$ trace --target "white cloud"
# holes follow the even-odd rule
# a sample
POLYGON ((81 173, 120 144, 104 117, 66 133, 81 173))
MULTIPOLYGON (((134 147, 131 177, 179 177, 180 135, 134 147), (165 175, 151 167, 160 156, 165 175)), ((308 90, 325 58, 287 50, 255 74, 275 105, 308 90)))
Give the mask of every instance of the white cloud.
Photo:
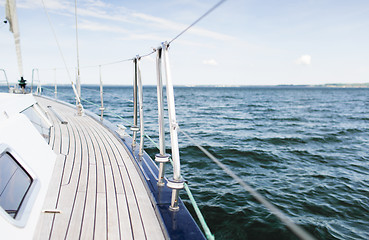
MULTIPOLYGON (((151 24, 156 27, 161 27, 161 28, 174 30, 179 32, 185 29, 188 25, 171 21, 158 17, 157 17, 142 13, 133 13, 132 16, 142 21, 143 20, 147 22, 144 24, 151 24)), ((201 28, 195 27, 193 27, 188 30, 188 33, 204 37, 206 37, 218 40, 227 41, 235 39, 234 37, 227 35, 211 31, 201 28)))
POLYGON ((310 65, 311 63, 311 56, 309 55, 302 55, 301 57, 296 60, 296 64, 301 65, 310 65))
MULTIPOLYGON (((151 29, 156 29, 173 30, 179 33, 189 25, 187 24, 180 23, 144 13, 125 8, 119 5, 107 4, 100 0, 85 0, 78 4, 78 15, 82 17, 93 18, 88 20, 103 19, 118 22, 123 22, 146 26, 151 26, 151 29)), ((73 3, 67 0, 44 0, 46 8, 54 14, 63 15, 74 16, 75 8, 73 3)), ((188 30, 187 34, 199 36, 217 40, 225 41, 234 40, 234 37, 195 26, 188 30)), ((18 6, 22 8, 34 9, 39 8, 43 8, 42 2, 31 0, 20 0, 18 6)), ((108 30, 106 27, 88 26, 85 25, 85 29, 96 31, 113 31, 114 26, 108 30)), ((130 30, 133 37, 144 39, 148 37, 144 36, 151 33, 141 34, 138 33, 134 30, 130 30)), ((122 32, 116 28, 117 32, 122 32)), ((163 36, 160 41, 164 40, 163 36)))
POLYGON ((93 31, 111 32, 118 33, 128 33, 129 31, 120 27, 115 26, 111 25, 103 24, 96 22, 88 21, 84 20, 80 23, 79 24, 79 28, 82 29, 93 31))
MULTIPOLYGON (((71 3, 65 0, 44 0, 45 7, 50 10, 57 10, 60 12, 62 12, 69 9, 74 9, 74 5, 71 5, 71 3)), ((18 1, 17 3, 17 7, 20 8, 26 8, 30 9, 43 8, 43 6, 42 1, 26 0, 22 0, 24 1, 18 1)))
POLYGON ((206 60, 203 60, 203 64, 207 65, 216 66, 218 65, 217 61, 214 59, 210 59, 206 60))

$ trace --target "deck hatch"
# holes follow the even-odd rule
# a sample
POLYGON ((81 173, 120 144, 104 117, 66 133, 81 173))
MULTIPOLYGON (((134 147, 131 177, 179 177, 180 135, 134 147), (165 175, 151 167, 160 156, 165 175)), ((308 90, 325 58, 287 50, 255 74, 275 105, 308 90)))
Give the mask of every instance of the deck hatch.
POLYGON ((49 142, 50 134, 50 129, 51 125, 40 109, 40 107, 36 104, 34 104, 34 105, 20 112, 27 116, 34 126, 45 140, 47 141, 45 142, 49 142))
POLYGON ((9 152, 3 152, 0 156, 0 205, 4 210, 7 213, 13 218, 15 219, 21 208, 23 202, 32 184, 33 180, 31 176, 27 172, 15 159, 9 152))

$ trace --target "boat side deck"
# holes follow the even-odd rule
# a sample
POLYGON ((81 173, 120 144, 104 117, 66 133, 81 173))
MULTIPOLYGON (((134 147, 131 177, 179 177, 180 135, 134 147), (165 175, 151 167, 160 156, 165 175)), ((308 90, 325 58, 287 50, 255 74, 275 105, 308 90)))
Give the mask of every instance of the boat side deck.
POLYGON ((162 229, 149 196, 135 166, 122 143, 107 129, 89 116, 76 116, 76 110, 68 106, 48 99, 37 97, 37 101, 46 112, 53 125, 50 136, 50 145, 54 151, 58 155, 47 197, 44 204, 44 210, 40 218, 35 238, 40 239, 60 239, 64 238, 73 239, 79 238, 86 239, 164 239, 165 235, 162 229))

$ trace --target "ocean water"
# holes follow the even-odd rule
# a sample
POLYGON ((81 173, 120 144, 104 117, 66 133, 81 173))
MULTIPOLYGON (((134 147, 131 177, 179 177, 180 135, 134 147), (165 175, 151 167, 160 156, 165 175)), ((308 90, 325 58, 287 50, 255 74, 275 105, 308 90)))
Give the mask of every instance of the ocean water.
MULTIPOLYGON (((318 239, 369 239, 369 89, 297 88, 229 88, 175 87, 175 96, 177 120, 182 130, 186 132, 271 202, 318 239)), ((186 139, 184 135, 180 134, 180 151, 183 176, 187 181, 211 230, 217 239, 297 239, 280 221, 257 202, 234 181, 186 139)), ((104 103, 108 120, 116 124, 123 124, 127 126, 132 123, 133 106, 132 99, 132 87, 104 87, 104 103)), ((158 143, 156 87, 144 87, 144 113, 145 131, 154 141, 158 143)), ((96 113, 100 112, 94 104, 100 104, 99 86, 82 86, 82 98, 86 99, 84 107, 96 113)), ((58 98, 73 103, 74 99, 70 87, 58 87, 58 98)), ((152 157, 157 151, 153 143, 145 139, 145 149, 152 157)), ((193 211, 184 190, 180 194, 191 212, 193 211)), ((44 89, 44 94, 54 96, 50 87, 44 89)), ((169 176, 172 169, 168 167, 166 172, 169 176)), ((169 129, 166 121, 167 134, 169 129)))

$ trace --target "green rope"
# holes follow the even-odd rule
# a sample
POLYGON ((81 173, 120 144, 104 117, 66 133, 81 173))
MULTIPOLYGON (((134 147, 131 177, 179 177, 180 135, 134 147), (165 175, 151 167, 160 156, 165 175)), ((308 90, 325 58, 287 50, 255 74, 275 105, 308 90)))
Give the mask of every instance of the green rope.
POLYGON ((184 187, 191 202, 197 216, 208 240, 214 240, 215 238, 213 234, 211 232, 196 202, 196 201, 193 196, 192 193, 189 188, 187 183, 184 183, 184 187))
POLYGON ((45 87, 42 87, 42 89, 44 89, 48 91, 52 92, 54 91, 45 87))
MULTIPOLYGON (((42 87, 41 85, 41 89, 44 89, 50 92, 54 93, 55 90, 54 89, 50 89, 46 87, 42 87)), ((69 93, 57 92, 58 96, 59 95, 69 96, 70 94, 69 93)))
MULTIPOLYGON (((184 183, 184 187, 192 205, 200 223, 205 233, 207 239, 210 240, 214 240, 215 238, 213 234, 211 232, 197 204, 196 200, 195 200, 191 191, 187 183, 184 183)), ((158 145, 146 134, 144 135, 155 145, 157 149, 160 149, 158 145)), ((173 167, 173 161, 170 157, 169 159, 173 167)))
POLYGON ((158 150, 159 148, 159 147, 153 139, 145 133, 145 137, 149 139, 155 146, 158 150))
POLYGON ((81 98, 80 97, 81 100, 86 102, 97 107, 100 107, 100 105, 94 103, 85 99, 81 98))

